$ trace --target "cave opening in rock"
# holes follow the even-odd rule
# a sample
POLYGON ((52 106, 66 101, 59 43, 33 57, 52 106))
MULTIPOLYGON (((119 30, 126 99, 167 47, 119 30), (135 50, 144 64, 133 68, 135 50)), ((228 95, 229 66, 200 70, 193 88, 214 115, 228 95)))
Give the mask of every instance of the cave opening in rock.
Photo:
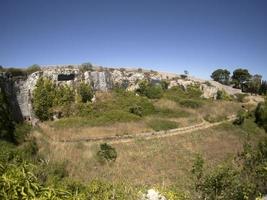
POLYGON ((63 81, 74 80, 75 76, 75 74, 59 74, 58 77, 58 81, 63 81))

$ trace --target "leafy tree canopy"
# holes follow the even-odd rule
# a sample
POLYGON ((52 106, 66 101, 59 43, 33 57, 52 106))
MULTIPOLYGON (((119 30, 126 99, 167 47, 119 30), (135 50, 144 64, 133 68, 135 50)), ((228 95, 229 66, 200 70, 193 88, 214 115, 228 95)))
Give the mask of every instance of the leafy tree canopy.
POLYGON ((218 69, 216 70, 212 73, 211 78, 215 81, 219 82, 226 85, 229 84, 230 74, 230 72, 228 70, 224 69, 218 69))
POLYGON ((235 85, 236 88, 241 88, 241 84, 242 84, 247 81, 251 78, 251 74, 249 73, 247 69, 238 68, 240 69, 236 69, 233 73, 232 80, 235 85))
POLYGON ((90 85, 86 83, 82 82, 79 86, 78 88, 78 92, 81 97, 82 102, 85 103, 92 100, 93 96, 93 91, 90 85))
POLYGON ((47 120, 51 117, 50 109, 53 105, 53 102, 56 95, 55 86, 50 79, 40 78, 37 82, 36 87, 33 93, 34 100, 33 103, 34 110, 37 117, 42 121, 47 120))

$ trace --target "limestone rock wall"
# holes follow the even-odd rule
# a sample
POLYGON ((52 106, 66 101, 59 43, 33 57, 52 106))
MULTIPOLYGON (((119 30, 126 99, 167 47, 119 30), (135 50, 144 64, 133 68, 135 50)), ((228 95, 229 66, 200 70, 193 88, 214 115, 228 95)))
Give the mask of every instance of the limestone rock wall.
POLYGON ((136 90, 139 86, 139 81, 146 79, 155 84, 163 80, 169 80, 169 88, 176 86, 180 86, 186 88, 190 85, 198 85, 203 92, 203 98, 216 98, 218 90, 224 90, 230 94, 240 93, 240 90, 237 90, 213 81, 209 81, 209 84, 206 83, 207 81, 191 77, 183 78, 177 75, 163 73, 132 70, 106 69, 100 69, 89 71, 82 71, 79 66, 73 67, 66 66, 56 67, 51 67, 47 66, 41 70, 30 75, 26 79, 16 80, 14 85, 10 86, 9 90, 12 91, 14 97, 17 104, 22 117, 27 120, 33 120, 35 119, 32 107, 32 96, 37 80, 41 77, 45 77, 50 79, 58 85, 65 84, 74 86, 83 81, 90 84, 95 91, 100 91, 105 92, 115 87, 122 87, 130 91, 136 90))

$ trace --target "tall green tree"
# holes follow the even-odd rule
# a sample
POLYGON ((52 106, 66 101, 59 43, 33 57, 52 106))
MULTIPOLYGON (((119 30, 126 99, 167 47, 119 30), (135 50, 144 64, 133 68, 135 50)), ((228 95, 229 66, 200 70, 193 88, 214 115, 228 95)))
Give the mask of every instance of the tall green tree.
POLYGON ((81 82, 78 88, 78 93, 80 96, 83 103, 85 103, 92 100, 94 93, 93 95, 93 91, 90 85, 86 83, 82 82, 82 84, 81 82))
POLYGON ((224 69, 218 69, 216 70, 212 73, 211 78, 215 81, 222 83, 220 84, 228 85, 229 83, 230 76, 230 72, 228 70, 224 69))
POLYGON ((36 116, 42 121, 48 120, 51 116, 50 108, 51 109, 52 108, 54 99, 56 95, 56 88, 52 81, 49 79, 45 78, 42 78, 38 79, 35 90, 33 92, 33 106, 36 116))
POLYGON ((251 74, 247 71, 249 70, 240 68, 238 69, 237 69, 233 72, 232 81, 234 84, 236 88, 241 88, 243 83, 244 83, 250 80, 251 76, 251 74))

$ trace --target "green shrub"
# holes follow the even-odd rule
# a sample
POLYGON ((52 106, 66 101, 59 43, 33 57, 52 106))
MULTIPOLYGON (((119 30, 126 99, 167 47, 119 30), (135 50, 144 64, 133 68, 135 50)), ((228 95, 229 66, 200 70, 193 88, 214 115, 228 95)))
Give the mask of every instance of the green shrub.
POLYGON ((16 124, 14 134, 15 140, 17 144, 23 144, 21 143, 25 142, 26 139, 32 128, 32 126, 28 124, 24 123, 19 123, 21 124, 16 124))
POLYGON ((226 90, 219 90, 217 91, 217 95, 216 99, 218 100, 222 100, 231 101, 232 99, 233 98, 224 91, 226 90))
POLYGON ((197 100, 185 99, 186 100, 181 100, 180 102, 180 106, 181 105, 185 107, 192 108, 198 108, 202 106, 202 102, 197 100))
POLYGON ((97 153, 97 157, 98 159, 101 163, 110 162, 115 162, 116 158, 117 158, 117 154, 116 149, 106 143, 102 143, 104 144, 100 144, 100 149, 97 153))
POLYGON ((67 85, 61 85, 57 87, 56 87, 54 92, 55 92, 54 98, 53 101, 53 106, 69 106, 73 101, 74 103, 75 97, 75 92, 73 88, 67 85))
POLYGON ((155 120, 151 120, 148 122, 148 126, 152 128, 152 129, 156 131, 167 130, 171 129, 178 128, 178 123, 173 121, 166 120, 160 119, 153 119, 155 120))
POLYGON ((158 99, 162 97, 163 95, 163 90, 161 86, 162 85, 155 85, 148 87, 145 93, 145 97, 146 96, 151 99, 158 99))
POLYGON ((92 103, 89 102, 85 103, 78 102, 74 104, 73 103, 72 114, 73 116, 77 116, 84 117, 91 115, 92 111, 93 113, 93 108, 92 103))
POLYGON ((242 125, 244 123, 246 116, 247 118, 247 113, 245 111, 241 110, 242 111, 239 111, 236 118, 233 122, 234 125, 242 125))
POLYGON ((198 98, 196 99, 200 98, 203 93, 202 92, 199 87, 199 85, 189 85, 188 87, 187 85, 186 92, 187 97, 192 98, 198 98))
POLYGON ((160 190, 162 195, 165 197, 169 200, 189 200, 191 199, 189 195, 189 194, 186 193, 178 190, 180 189, 175 187, 173 188, 168 188, 162 189, 160 190))
POLYGON ((137 191, 133 190, 134 189, 124 184, 110 184, 110 183, 98 180, 93 180, 87 185, 85 193, 87 198, 87 199, 100 200, 109 200, 113 199, 120 200, 133 200, 140 199, 140 197, 137 193, 137 191))
POLYGON ((127 91, 119 89, 112 92, 112 97, 108 99, 104 100, 100 99, 100 101, 97 101, 93 103, 93 107, 95 112, 99 113, 109 112, 112 110, 117 110, 122 111, 129 112, 130 108, 134 106, 138 106, 142 108, 142 116, 145 116, 154 113, 155 109, 151 101, 146 97, 141 96, 137 96, 134 92, 127 91))
POLYGON ((177 103, 179 103, 181 99, 186 98, 186 96, 185 91, 181 88, 177 86, 173 87, 167 90, 164 94, 164 98, 174 101, 177 103))
POLYGON ((160 83, 161 86, 164 91, 166 91, 168 89, 169 83, 168 81, 164 80, 163 79, 160 83))
POLYGON ((137 91, 138 93, 151 99, 158 99, 162 97, 163 95, 163 90, 162 85, 158 84, 160 85, 153 85, 147 81, 143 81, 139 83, 139 89, 137 89, 137 91))
POLYGON ((36 115, 42 122, 51 118, 51 113, 50 109, 52 108, 54 99, 56 94, 56 88, 54 84, 53 84, 51 80, 43 78, 41 78, 37 81, 35 90, 33 92, 33 108, 36 115))
POLYGON ((130 107, 129 112, 131 113, 139 116, 142 117, 143 113, 143 108, 142 107, 137 105, 132 105, 134 106, 130 107))
POLYGON ((83 82, 81 83, 80 84, 78 88, 78 93, 81 97, 81 101, 84 103, 85 103, 92 100, 93 96, 94 96, 93 91, 90 85, 83 82))
POLYGON ((166 98, 170 100, 174 101, 178 103, 183 100, 191 99, 192 100, 199 100, 201 99, 202 91, 200 90, 198 85, 189 85, 186 90, 184 88, 177 86, 171 88, 167 90, 166 91, 164 94, 164 98, 166 98))
POLYGON ((196 159, 195 163, 192 170, 195 184, 195 190, 200 199, 205 199, 209 200, 218 199, 226 200, 247 199, 255 199, 261 195, 266 193, 266 185, 267 175, 266 170, 267 150, 267 139, 265 138, 259 142, 257 146, 246 143, 244 144, 243 151, 237 155, 234 159, 229 162, 221 164, 216 167, 212 169, 209 168, 208 170, 204 169, 204 162, 202 158, 202 160, 196 159))
POLYGON ((6 141, 0 140, 0 164, 4 164, 10 161, 16 157, 17 151, 16 146, 12 143, 6 141))
POLYGON ((37 178, 33 173, 34 166, 24 162, 19 163, 3 165, 0 164, 0 189, 1 187, 0 194, 0 199, 29 199, 31 200, 36 199, 73 199, 71 193, 62 189, 58 189, 47 187, 42 186, 39 182, 37 178))
POLYGON ((258 103, 258 104, 255 111, 255 121, 257 124, 265 129, 266 132, 267 130, 267 102, 266 99, 264 103, 258 103))

